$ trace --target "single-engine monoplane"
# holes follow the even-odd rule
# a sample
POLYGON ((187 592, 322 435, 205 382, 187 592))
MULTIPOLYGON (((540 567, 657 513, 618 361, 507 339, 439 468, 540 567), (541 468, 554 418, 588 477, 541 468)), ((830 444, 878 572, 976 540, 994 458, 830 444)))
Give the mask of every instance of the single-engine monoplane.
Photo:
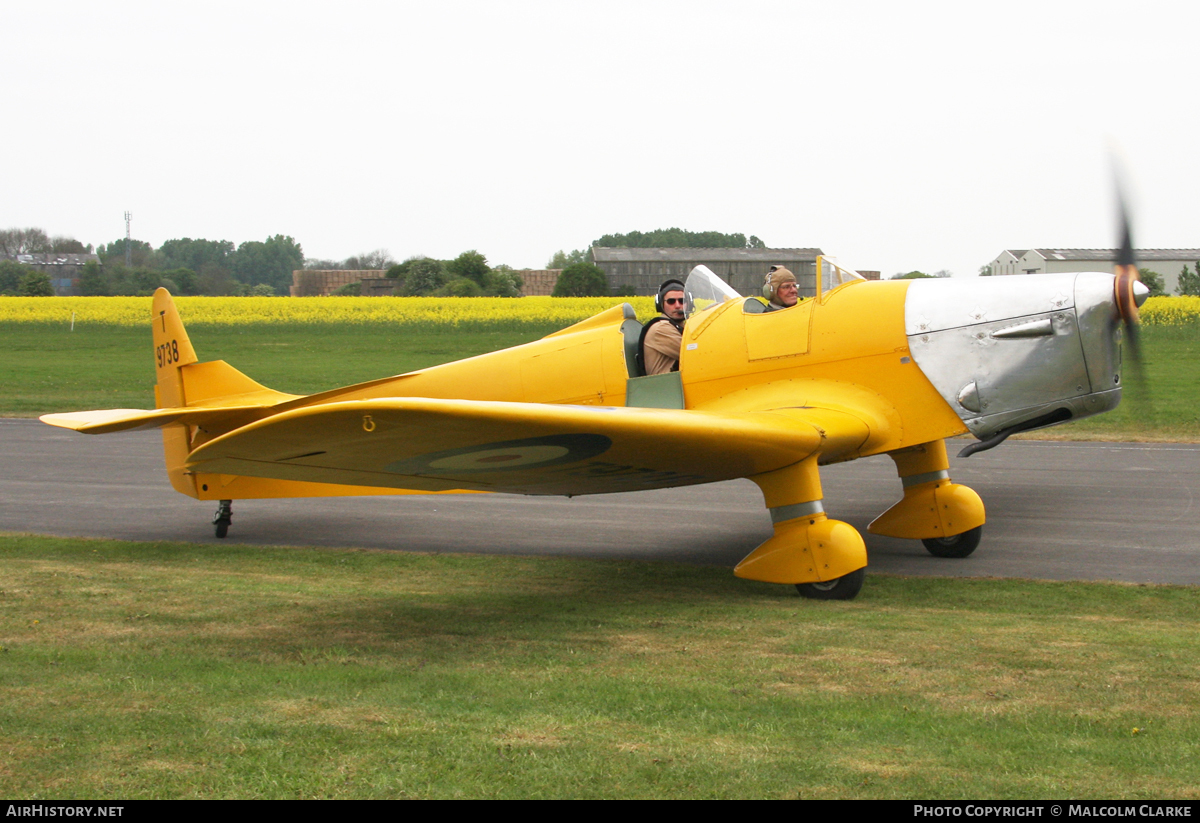
POLYGON ((216 534, 225 537, 237 499, 474 491, 542 495, 576 495, 634 491, 748 478, 761 488, 775 533, 736 566, 735 575, 796 586, 805 597, 846 600, 858 594, 868 560, 864 540, 855 527, 826 516, 819 466, 876 455, 889 455, 901 479, 902 497, 868 526, 869 533, 920 540, 937 557, 965 557, 979 545, 986 512, 977 492, 951 481, 945 439, 969 432, 980 440, 963 452, 993 447, 1009 435, 1114 409, 1122 392, 1121 327, 1136 332, 1137 308, 1148 294, 1129 258, 1116 273, 870 282, 824 257, 816 265, 816 296, 770 313, 757 298, 744 298, 702 266, 685 283, 688 308, 678 372, 653 376, 638 375, 636 351, 640 327, 629 304, 619 305, 532 343, 448 364, 303 397, 267 389, 223 361, 200 362, 168 292, 155 292, 151 319, 157 407, 43 415, 48 424, 90 433, 162 428, 168 477, 177 492, 218 502, 216 534))

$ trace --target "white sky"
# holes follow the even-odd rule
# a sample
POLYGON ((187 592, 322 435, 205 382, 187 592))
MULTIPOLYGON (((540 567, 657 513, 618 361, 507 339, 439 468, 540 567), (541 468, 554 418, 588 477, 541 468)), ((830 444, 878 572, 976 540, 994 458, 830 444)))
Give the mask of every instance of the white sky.
POLYGON ((495 264, 540 268, 555 250, 581 248, 604 233, 671 227, 756 234, 773 247, 819 246, 848 266, 891 274, 914 269, 972 275, 1005 247, 1110 247, 1116 243, 1109 146, 1116 145, 1128 178, 1139 247, 1200 247, 1200 7, 1180 2, 709 2, 310 2, 72 2, 1 0, 5 171, 0 196, 0 228, 36 226, 98 245, 124 236, 123 211, 133 211, 133 236, 155 244, 183 235, 244 242, 283 232, 299 240, 309 257, 338 258, 384 246, 399 260, 417 253, 447 258, 474 247, 495 264))

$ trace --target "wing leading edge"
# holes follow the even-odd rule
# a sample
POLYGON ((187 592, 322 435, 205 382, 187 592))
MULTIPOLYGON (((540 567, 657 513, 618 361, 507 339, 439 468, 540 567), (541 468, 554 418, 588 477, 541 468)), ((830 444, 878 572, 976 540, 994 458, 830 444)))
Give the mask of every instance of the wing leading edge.
POLYGON ((196 449, 186 461, 189 471, 432 491, 460 489, 531 494, 568 495, 631 491, 705 483, 755 475, 792 465, 819 450, 826 437, 826 429, 808 421, 799 410, 732 413, 415 398, 390 398, 334 403, 286 411, 225 434, 196 449))

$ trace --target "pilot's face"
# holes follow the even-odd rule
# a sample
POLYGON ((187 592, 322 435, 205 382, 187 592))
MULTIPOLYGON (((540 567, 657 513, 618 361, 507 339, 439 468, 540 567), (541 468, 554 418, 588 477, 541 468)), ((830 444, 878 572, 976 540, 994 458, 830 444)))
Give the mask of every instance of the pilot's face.
POLYGON ((790 307, 796 305, 798 301, 798 285, 794 282, 786 282, 779 285, 776 290, 778 302, 785 307, 790 307))
POLYGON ((684 292, 677 290, 668 292, 664 295, 663 302, 664 315, 673 320, 683 320, 685 315, 684 303, 685 299, 684 292))

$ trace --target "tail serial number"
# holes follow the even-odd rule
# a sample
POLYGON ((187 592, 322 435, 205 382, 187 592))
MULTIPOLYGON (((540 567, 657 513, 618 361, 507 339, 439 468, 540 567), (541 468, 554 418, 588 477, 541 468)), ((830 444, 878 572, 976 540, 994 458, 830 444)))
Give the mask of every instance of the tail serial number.
POLYGON ((178 362, 179 358, 177 340, 171 340, 171 342, 160 345, 156 348, 157 363, 159 368, 178 362))

